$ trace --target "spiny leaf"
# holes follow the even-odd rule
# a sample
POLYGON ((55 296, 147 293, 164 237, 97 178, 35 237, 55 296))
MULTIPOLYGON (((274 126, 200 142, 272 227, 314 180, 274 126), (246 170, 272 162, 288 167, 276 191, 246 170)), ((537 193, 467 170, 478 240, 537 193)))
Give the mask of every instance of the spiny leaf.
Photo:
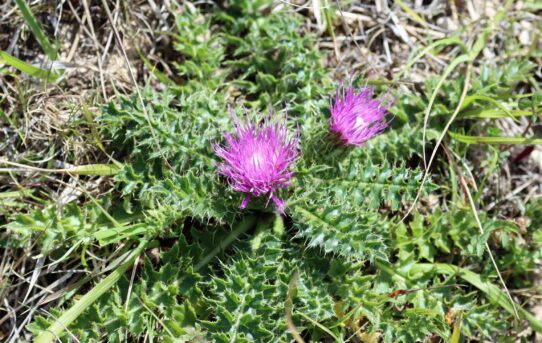
MULTIPOLYGON (((301 200, 317 206, 331 206, 341 204, 344 209, 351 210, 368 208, 377 209, 383 204, 390 206, 393 210, 397 210, 402 205, 414 199, 420 186, 420 181, 423 175, 420 170, 412 170, 402 166, 393 167, 386 164, 378 165, 352 157, 337 166, 335 170, 326 169, 319 173, 314 172, 310 174, 300 176, 298 180, 298 187, 308 192, 295 195, 301 200)), ((426 196, 435 186, 427 182, 422 191, 426 196)))
POLYGON ((303 238, 308 241, 308 246, 322 249, 325 253, 332 253, 361 260, 368 259, 372 261, 376 259, 387 259, 387 247, 383 238, 380 234, 386 230, 388 223, 376 214, 372 213, 357 214, 345 212, 342 207, 334 207, 323 210, 295 205, 290 213, 298 230, 296 237, 303 238))
MULTIPOLYGON (((456 275, 465 281, 470 283, 477 288, 486 294, 492 302, 499 304, 503 308, 510 313, 514 313, 512 305, 509 299, 496 285, 484 280, 477 274, 467 269, 448 264, 440 263, 435 264, 417 264, 412 267, 412 273, 423 272, 430 272, 432 271, 441 274, 452 275, 456 275)), ((528 320, 534 330, 538 332, 542 332, 542 323, 538 321, 535 317, 521 307, 516 306, 522 317, 528 320)))
MULTIPOLYGON (((298 267, 300 273, 294 305, 295 311, 299 311, 317 321, 328 319, 333 316, 332 299, 320 285, 322 276, 317 270, 306 264, 298 258, 298 253, 290 244, 281 242, 268 231, 260 237, 263 241, 258 249, 251 254, 241 253, 229 263, 223 266, 224 277, 213 277, 206 286, 212 291, 208 299, 210 307, 214 310, 211 319, 200 322, 206 327, 217 342, 230 342, 287 341, 288 337, 284 317, 284 307, 287 297, 287 292, 291 271, 298 267)), ((295 321, 301 320, 298 316, 294 316, 295 321)))

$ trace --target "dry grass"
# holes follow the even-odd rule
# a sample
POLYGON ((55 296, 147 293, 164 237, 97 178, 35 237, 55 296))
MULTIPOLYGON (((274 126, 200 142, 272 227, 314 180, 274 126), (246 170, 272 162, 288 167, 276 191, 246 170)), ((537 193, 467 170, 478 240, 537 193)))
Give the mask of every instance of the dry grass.
MULTIPOLYGON (((59 43, 60 58, 56 63, 64 72, 62 81, 56 84, 47 84, 17 73, 0 78, 1 99, 0 108, 5 114, 0 121, 0 160, 16 161, 29 166, 55 169, 109 161, 96 142, 93 119, 103 104, 120 94, 132 94, 134 88, 123 56, 117 44, 105 10, 100 1, 64 1, 60 2, 34 1, 30 7, 47 34, 59 43)), ((62 296, 89 275, 79 261, 58 260, 52 264, 48 258, 40 255, 34 244, 22 249, 3 248, 0 266, 0 340, 18 341, 22 339, 32 339, 24 328, 37 312, 45 312, 62 296)), ((111 189, 110 179, 101 177, 87 178, 22 169, 1 165, 0 192, 23 190, 31 192, 33 196, 21 198, 19 206, 3 208, 0 201, 0 224, 11 212, 24 211, 48 201, 64 204, 80 201, 88 196, 97 197, 111 189)), ((115 25, 122 39, 139 85, 152 82, 139 57, 138 50, 154 63, 161 60, 156 56, 166 50, 163 36, 156 36, 156 32, 171 30, 173 18, 170 7, 163 4, 158 5, 151 1, 142 1, 131 3, 117 1, 109 4, 115 25)), ((14 2, 7 1, 0 6, 0 26, 2 49, 24 61, 46 68, 51 68, 44 60, 44 54, 28 29, 14 2)), ((98 274, 115 254, 106 261, 91 253, 94 249, 91 245, 87 251, 91 270, 98 274)), ((2 232, 0 240, 6 239, 10 232, 2 232)))

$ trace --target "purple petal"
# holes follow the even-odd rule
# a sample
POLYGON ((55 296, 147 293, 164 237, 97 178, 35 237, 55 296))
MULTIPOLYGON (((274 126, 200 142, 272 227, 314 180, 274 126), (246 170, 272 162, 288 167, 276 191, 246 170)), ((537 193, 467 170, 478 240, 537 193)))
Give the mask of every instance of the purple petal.
POLYGON ((336 133, 343 142, 348 145, 363 146, 365 142, 383 132, 390 125, 391 120, 385 121, 390 103, 383 105, 382 99, 374 99, 374 88, 366 86, 358 90, 354 89, 350 82, 348 89, 344 83, 337 89, 335 96, 335 102, 330 96, 330 108, 331 116, 329 120, 330 126, 330 130, 336 133))
MULTIPOLYGON (((241 123, 235 114, 231 114, 235 124, 235 136, 228 134, 224 134, 225 146, 213 144, 214 151, 222 160, 218 165, 218 173, 227 177, 232 190, 247 194, 240 207, 245 208, 251 196, 258 197, 268 194, 271 198, 278 189, 288 186, 295 171, 295 164, 298 156, 299 126, 295 138, 291 139, 287 136, 286 116, 281 122, 271 111, 264 121, 251 120, 247 112, 245 123, 241 123)), ((281 203, 274 200, 277 205, 281 203)))

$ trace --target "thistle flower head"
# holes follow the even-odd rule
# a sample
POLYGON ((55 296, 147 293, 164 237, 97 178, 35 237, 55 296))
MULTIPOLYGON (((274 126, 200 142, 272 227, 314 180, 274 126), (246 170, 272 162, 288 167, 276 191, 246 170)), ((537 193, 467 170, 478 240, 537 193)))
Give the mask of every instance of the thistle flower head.
POLYGON ((350 82, 347 88, 344 82, 337 90, 334 101, 330 96, 330 107, 331 117, 329 121, 331 131, 337 134, 339 139, 346 145, 363 146, 365 142, 381 133, 389 125, 390 121, 385 120, 390 103, 384 105, 382 99, 374 99, 374 87, 369 87, 365 86, 358 90, 355 89, 350 82))
POLYGON ((236 135, 224 134, 227 145, 223 146, 214 143, 213 148, 215 152, 223 161, 218 164, 219 173, 228 178, 231 188, 235 191, 247 194, 239 207, 244 209, 251 197, 259 197, 266 194, 275 203, 281 213, 284 213, 285 202, 276 196, 277 189, 288 186, 295 170, 295 164, 298 152, 299 127, 296 135, 293 139, 287 138, 286 115, 282 121, 275 117, 274 113, 271 111, 262 123, 249 117, 247 112, 246 123, 241 123, 232 110, 232 116, 235 121, 236 135))

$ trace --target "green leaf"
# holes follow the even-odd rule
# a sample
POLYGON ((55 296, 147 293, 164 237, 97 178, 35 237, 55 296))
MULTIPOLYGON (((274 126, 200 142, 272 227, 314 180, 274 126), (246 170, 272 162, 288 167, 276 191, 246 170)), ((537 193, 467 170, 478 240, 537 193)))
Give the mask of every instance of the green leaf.
POLYGON ((387 260, 387 247, 381 234, 390 225, 383 218, 373 213, 349 213, 340 207, 334 207, 323 210, 315 208, 309 208, 297 205, 290 212, 298 231, 295 237, 307 239, 307 246, 321 249, 326 253, 331 253, 360 260, 368 259, 372 261, 379 259, 387 260))
POLYGON ((99 245, 103 246, 121 241, 129 238, 134 236, 141 235, 148 232, 148 228, 146 224, 142 223, 143 224, 137 224, 115 228, 111 228, 103 229, 93 234, 94 238, 99 241, 99 245))
POLYGON ((59 335, 90 306, 113 286, 124 274, 129 267, 133 264, 135 259, 139 256, 146 247, 148 240, 142 240, 136 249, 133 250, 122 264, 114 270, 114 271, 80 299, 69 309, 53 322, 54 323, 35 339, 35 343, 50 343, 56 340, 59 335))
POLYGON ((115 175, 119 172, 123 165, 109 164, 91 164, 89 165, 85 165, 77 166, 70 168, 64 169, 65 172, 72 174, 78 175, 101 176, 111 176, 115 175))
MULTIPOLYGON (((420 187, 420 182, 423 175, 422 171, 418 169, 413 170, 402 166, 393 167, 386 163, 376 165, 355 155, 334 167, 333 171, 326 170, 321 172, 313 172, 305 174, 299 176, 296 185, 297 193, 290 202, 304 201, 314 205, 332 206, 341 204, 345 210, 378 209, 382 204, 390 206, 392 210, 398 210, 401 205, 414 199, 420 187)), ((422 190, 422 195, 427 195, 435 186, 427 182, 422 190)))
POLYGON ((450 37, 435 41, 423 49, 414 57, 410 58, 408 62, 395 77, 395 80, 397 80, 403 76, 405 72, 409 70, 414 64, 426 54, 438 47, 442 46, 455 45, 459 45, 465 52, 468 50, 465 44, 461 40, 456 37, 450 37))
POLYGON ((452 132, 451 130, 447 133, 454 139, 461 142, 469 144, 477 144, 500 145, 511 145, 522 144, 535 145, 542 144, 542 139, 533 138, 513 137, 492 137, 474 136, 470 136, 452 132))
POLYGON ((286 327, 284 311, 291 271, 297 268, 300 275, 293 303, 294 320, 298 327, 304 324, 311 325, 311 321, 305 320, 295 313, 301 312, 315 321, 320 322, 333 317, 333 301, 321 283, 324 276, 319 270, 322 266, 312 265, 299 258, 299 249, 278 239, 269 229, 263 233, 262 242, 259 248, 251 253, 240 252, 228 263, 222 264, 224 276, 215 276, 205 285, 211 290, 206 300, 209 307, 212 311, 212 316, 200 322, 209 332, 212 338, 218 342, 280 342, 289 340, 286 327))
POLYGON ((402 10, 406 12, 408 16, 409 16, 416 22, 417 22, 425 27, 427 27, 427 24, 425 20, 421 17, 413 10, 409 7, 401 0, 396 0, 396 3, 400 6, 402 10))
POLYGON ((525 110, 509 110, 508 113, 503 110, 497 109, 485 109, 475 109, 459 113, 459 118, 503 118, 513 116, 511 117, 530 116, 536 114, 531 111, 525 110))
MULTIPOLYGON (((490 301, 496 303, 511 314, 514 314, 513 306, 507 295, 503 292, 495 285, 485 280, 483 280, 481 276, 467 269, 448 264, 440 263, 434 264, 417 264, 413 265, 410 271, 412 273, 426 273, 433 272, 453 276, 457 276, 474 286, 486 294, 490 301)), ((518 305, 516 303, 516 307, 521 316, 528 320, 534 330, 538 332, 542 332, 542 323, 538 321, 535 317, 518 305)))
POLYGON ((171 79, 165 74, 156 68, 156 66, 151 63, 143 54, 142 52, 138 50, 139 57, 141 58, 145 65, 157 79, 165 85, 171 87, 175 86, 175 82, 171 79))
POLYGON ((51 61, 56 61, 58 56, 56 48, 53 47, 46 36, 43 32, 36 19, 32 13, 25 0, 14 0, 21 11, 27 23, 35 37, 38 42, 51 61))
POLYGON ((48 82, 53 83, 57 81, 61 75, 55 72, 48 70, 41 69, 22 61, 17 58, 10 55, 7 52, 0 50, 0 64, 7 64, 17 69, 22 72, 34 77, 44 80, 48 82))

